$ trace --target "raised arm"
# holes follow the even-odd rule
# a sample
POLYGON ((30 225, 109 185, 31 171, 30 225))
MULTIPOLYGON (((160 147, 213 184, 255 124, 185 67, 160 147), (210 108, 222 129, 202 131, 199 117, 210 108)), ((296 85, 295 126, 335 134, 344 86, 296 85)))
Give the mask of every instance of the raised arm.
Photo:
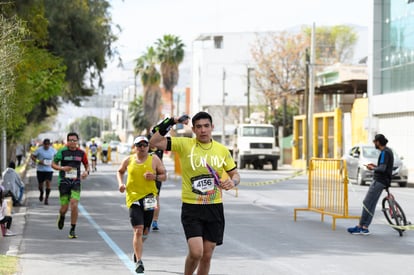
POLYGON ((188 124, 190 118, 188 115, 184 115, 176 119, 175 117, 169 118, 164 119, 164 120, 153 128, 152 131, 153 134, 149 141, 150 145, 150 147, 157 147, 158 149, 165 150, 167 149, 167 139, 165 136, 176 123, 179 123, 188 124))

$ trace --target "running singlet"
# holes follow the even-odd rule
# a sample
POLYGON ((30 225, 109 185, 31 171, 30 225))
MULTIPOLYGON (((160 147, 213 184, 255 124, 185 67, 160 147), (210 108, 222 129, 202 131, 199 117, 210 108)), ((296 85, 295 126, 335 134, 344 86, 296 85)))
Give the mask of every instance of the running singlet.
POLYGON ((98 151, 98 146, 95 144, 91 144, 89 147, 91 154, 92 155, 96 155, 98 151))
POLYGON ((63 171, 59 171, 58 183, 60 184, 64 178, 75 179, 81 179, 81 164, 88 165, 88 161, 86 153, 82 150, 78 148, 72 151, 66 146, 58 151, 54 158, 55 164, 60 162, 60 166, 70 166, 74 169, 68 172, 63 171))
POLYGON ((211 144, 207 145, 201 144, 194 138, 180 137, 171 137, 171 150, 179 154, 182 170, 182 202, 192 204, 211 204, 222 203, 222 194, 221 188, 214 184, 214 178, 209 172, 206 166, 207 163, 217 172, 220 179, 225 171, 231 171, 237 167, 227 147, 213 140, 211 144))
POLYGON ((153 156, 149 154, 144 163, 136 163, 136 155, 129 156, 129 161, 127 169, 128 174, 127 178, 126 189, 126 204, 129 209, 133 203, 141 199, 150 194, 156 195, 158 191, 156 184, 154 180, 146 180, 143 176, 145 172, 155 173, 154 172, 152 165, 153 156))

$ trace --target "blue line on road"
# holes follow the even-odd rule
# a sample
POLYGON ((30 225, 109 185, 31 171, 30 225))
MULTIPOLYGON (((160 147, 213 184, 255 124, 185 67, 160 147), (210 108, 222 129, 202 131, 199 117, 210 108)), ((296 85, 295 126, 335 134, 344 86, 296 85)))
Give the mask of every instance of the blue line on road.
POLYGON ((92 224, 95 229, 96 229, 98 233, 107 244, 115 253, 118 257, 130 271, 134 274, 136 274, 135 271, 135 267, 133 263, 117 244, 109 237, 106 233, 94 220, 89 214, 83 206, 79 203, 78 207, 82 215, 86 217, 90 224, 92 224))

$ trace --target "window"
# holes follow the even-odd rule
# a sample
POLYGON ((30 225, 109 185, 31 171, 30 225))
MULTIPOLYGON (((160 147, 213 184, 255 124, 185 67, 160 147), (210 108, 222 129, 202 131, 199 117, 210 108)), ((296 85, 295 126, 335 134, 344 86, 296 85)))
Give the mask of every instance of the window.
POLYGON ((222 49, 223 47, 223 36, 214 36, 214 47, 217 49, 222 49))

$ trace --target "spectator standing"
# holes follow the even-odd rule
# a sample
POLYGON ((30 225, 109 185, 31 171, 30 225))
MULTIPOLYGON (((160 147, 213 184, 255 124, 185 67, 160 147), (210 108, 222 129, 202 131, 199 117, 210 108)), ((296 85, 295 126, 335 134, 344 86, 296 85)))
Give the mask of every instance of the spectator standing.
POLYGON ((56 154, 53 160, 52 168, 59 171, 58 185, 60 196, 60 208, 57 221, 58 230, 62 230, 64 226, 65 215, 69 208, 69 204, 70 202, 71 214, 71 226, 68 237, 72 239, 77 237, 75 232, 78 215, 78 204, 80 199, 81 189, 81 180, 86 179, 90 171, 87 154, 83 150, 78 147, 79 138, 78 134, 74 132, 67 133, 67 145, 60 149, 56 154), (84 167, 84 172, 81 171, 81 163, 84 167))
POLYGON ((211 260, 215 247, 223 243, 225 222, 222 195, 222 189, 229 190, 238 185, 240 181, 240 176, 237 170, 236 165, 227 147, 217 142, 212 139, 212 132, 214 128, 211 115, 205 112, 199 112, 192 119, 192 130, 195 135, 195 138, 181 137, 165 137, 174 124, 179 123, 187 124, 189 117, 185 116, 178 118, 167 118, 152 129, 154 133, 150 140, 150 146, 163 150, 178 152, 182 169, 182 197, 181 220, 187 241, 188 247, 188 253, 185 260, 184 275, 192 275, 197 268, 197 275, 205 275, 209 273, 211 260), (220 179, 226 171, 229 177, 220 179))
POLYGON ((51 184, 53 176, 52 161, 56 153, 56 151, 51 145, 50 139, 47 138, 43 140, 42 145, 37 148, 31 156, 31 159, 36 163, 37 167, 37 175, 39 194, 39 201, 42 202, 44 198, 44 204, 48 206, 48 201, 51 190, 51 184), (45 193, 45 199, 44 196, 44 191, 45 193), (43 188, 45 184, 45 189, 43 188))
POLYGON ((8 209, 6 200, 4 198, 4 187, 0 185, 0 223, 3 227, 5 224, 5 231, 0 233, 4 234, 2 235, 5 236, 14 236, 15 234, 10 230, 12 223, 12 216, 8 214, 8 209))
POLYGON ((126 191, 126 204, 129 210, 129 215, 134 234, 133 237, 134 261, 136 261, 136 273, 144 273, 144 266, 142 261, 143 243, 150 230, 153 217, 154 210, 157 206, 156 197, 157 192, 156 181, 166 181, 166 170, 161 160, 155 155, 149 155, 149 144, 148 139, 144 136, 139 136, 134 140, 135 154, 127 157, 123 160, 117 172, 118 189, 122 193, 126 191), (123 180, 125 172, 128 172, 127 181, 125 185, 123 180))
POLYGON ((13 206, 21 206, 22 202, 22 198, 24 193, 24 184, 17 172, 15 170, 15 164, 12 160, 9 164, 8 168, 5 169, 2 174, 3 183, 2 184, 4 188, 4 195, 7 196, 11 196, 11 197, 13 201, 13 206))
POLYGON ((24 146, 21 144, 17 144, 15 151, 16 156, 17 166, 20 166, 23 158, 24 152, 24 146))

